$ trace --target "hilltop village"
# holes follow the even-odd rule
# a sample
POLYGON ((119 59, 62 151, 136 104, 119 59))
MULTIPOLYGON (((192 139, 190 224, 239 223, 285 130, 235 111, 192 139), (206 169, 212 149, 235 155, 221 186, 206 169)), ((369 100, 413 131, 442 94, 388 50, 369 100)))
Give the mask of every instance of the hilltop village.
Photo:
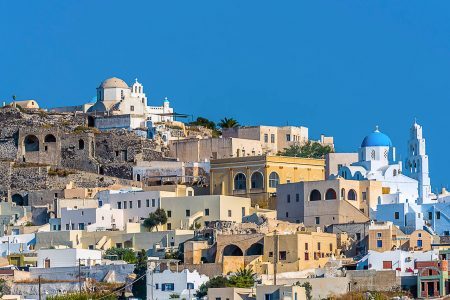
POLYGON ((450 294, 448 262, 450 258, 450 194, 444 189, 439 193, 432 192, 424 128, 414 120, 406 137, 407 153, 398 153, 389 136, 377 127, 365 137, 354 137, 362 142, 352 153, 335 152, 333 137, 324 135, 312 139, 304 126, 241 126, 233 119, 224 119, 217 125, 202 117, 187 121, 165 97, 158 105, 150 106, 142 84, 136 80, 130 85, 121 79, 114 77, 105 80, 96 88, 96 101, 75 106, 41 108, 37 100, 16 100, 4 103, 0 110, 0 286, 3 295, 11 295, 9 299, 43 299, 75 293, 86 294, 88 299, 213 299, 217 300, 254 299, 397 299, 443 297, 450 294))

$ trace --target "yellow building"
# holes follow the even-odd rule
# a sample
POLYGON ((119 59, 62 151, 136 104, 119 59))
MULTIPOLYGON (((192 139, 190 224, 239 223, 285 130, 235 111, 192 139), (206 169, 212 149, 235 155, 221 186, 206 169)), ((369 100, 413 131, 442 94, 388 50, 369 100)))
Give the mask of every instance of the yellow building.
POLYGON ((331 257, 337 253, 337 239, 335 234, 320 232, 307 232, 301 231, 294 234, 278 235, 266 235, 264 239, 264 252, 262 261, 270 264, 260 266, 268 268, 265 270, 258 270, 258 273, 265 274, 273 274, 273 266, 275 261, 277 261, 277 272, 294 272, 314 268, 322 267, 328 262, 331 257), (278 251, 274 251, 275 247, 278 248, 278 251), (276 255, 275 252, 278 252, 278 256, 274 257, 276 255))
POLYGON ((431 250, 435 237, 424 230, 414 230, 410 235, 405 234, 396 226, 391 222, 373 222, 369 227, 369 245, 368 249, 380 252, 390 251, 397 249, 408 251, 418 250, 423 251, 427 251, 431 250))
POLYGON ((258 204, 262 207, 267 207, 276 208, 275 199, 278 184, 304 181, 323 180, 325 177, 325 161, 322 159, 315 159, 277 156, 263 155, 211 160, 210 183, 211 194, 247 197, 252 199, 252 204, 258 204))

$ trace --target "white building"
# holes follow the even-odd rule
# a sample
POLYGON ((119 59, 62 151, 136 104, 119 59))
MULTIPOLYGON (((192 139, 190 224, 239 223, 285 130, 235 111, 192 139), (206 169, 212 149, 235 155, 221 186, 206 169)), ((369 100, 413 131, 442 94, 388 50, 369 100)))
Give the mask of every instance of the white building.
POLYGON ((357 180, 374 180, 382 182, 383 190, 383 194, 382 198, 378 199, 378 204, 385 204, 403 202, 413 202, 417 200, 419 196, 418 191, 418 181, 402 174, 402 163, 396 161, 396 156, 395 149, 392 145, 391 139, 386 135, 382 133, 377 129, 373 132, 365 137, 358 152, 358 162, 353 163, 349 166, 342 166, 339 170, 338 175, 346 179, 357 180))
POLYGON ((63 249, 41 249, 37 251, 37 268, 71 267, 78 266, 79 264, 87 266, 92 266, 97 264, 101 264, 102 260, 101 251, 99 250, 78 249, 72 248, 67 248, 63 249))
POLYGON ((128 128, 133 129, 141 127, 146 127, 146 122, 153 122, 173 121, 173 111, 167 98, 165 98, 162 106, 149 106, 147 103, 147 97, 144 91, 143 85, 136 80, 134 84, 130 87, 121 79, 115 77, 104 80, 97 89, 97 101, 93 106, 88 109, 88 113, 92 113, 104 115, 104 117, 98 117, 95 121, 95 126, 100 129, 123 128, 128 128), (126 116, 130 117, 126 120, 115 118, 115 116, 126 116))
POLYGON ((123 219, 125 223, 139 222, 143 219, 147 218, 150 213, 155 211, 160 205, 160 201, 161 197, 175 197, 177 192, 159 191, 145 191, 133 189, 124 189, 122 190, 112 190, 100 191, 98 194, 99 208, 106 204, 109 204, 111 209, 121 210, 123 213, 123 219))
POLYGON ((173 272, 169 270, 165 270, 160 273, 154 273, 149 270, 146 277, 147 279, 147 299, 156 299, 154 300, 171 299, 170 295, 179 295, 178 298, 187 300, 196 299, 194 296, 201 284, 205 283, 209 280, 208 276, 199 274, 195 269, 192 273, 187 269, 185 269, 180 272, 173 272))
POLYGON ((36 239, 34 233, 29 234, 25 234, 11 235, 0 237, 0 256, 5 257, 10 254, 15 253, 27 253, 32 251, 34 247, 36 239))
POLYGON ((64 230, 83 230, 92 231, 117 229, 118 230, 125 230, 124 214, 123 210, 111 208, 111 204, 105 204, 101 207, 95 208, 61 208, 61 228, 64 230))
POLYGON ((405 251, 399 250, 380 252, 369 250, 367 255, 360 260, 357 265, 357 269, 366 269, 379 271, 388 270, 397 270, 397 276, 414 276, 415 261, 430 261, 437 260, 439 256, 439 250, 423 251, 405 251))

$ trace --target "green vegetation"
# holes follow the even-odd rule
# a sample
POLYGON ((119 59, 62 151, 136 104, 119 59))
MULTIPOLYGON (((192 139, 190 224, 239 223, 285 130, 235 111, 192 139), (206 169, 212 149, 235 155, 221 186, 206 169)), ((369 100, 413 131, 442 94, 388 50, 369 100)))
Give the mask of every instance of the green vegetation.
POLYGON ((312 287, 310 283, 309 282, 305 282, 302 284, 299 282, 298 281, 295 285, 302 287, 306 288, 305 289, 306 296, 307 300, 312 300, 312 287))
POLYGON ((106 249, 104 257, 113 256, 117 256, 117 259, 126 261, 128 263, 135 263, 137 260, 136 255, 133 249, 127 248, 118 248, 112 247, 114 248, 106 249))
POLYGON ((157 226, 166 224, 167 222, 167 217, 166 213, 163 209, 159 208, 154 212, 150 213, 148 218, 144 220, 143 225, 146 228, 150 231, 152 231, 155 226, 157 230, 157 226))
POLYGON ((99 133, 101 132, 96 128, 93 127, 81 126, 82 125, 75 127, 74 131, 72 132, 77 133, 84 133, 88 132, 99 133))
POLYGON ((194 121, 189 123, 188 125, 193 126, 201 126, 212 130, 212 137, 218 137, 220 136, 220 132, 221 131, 217 130, 217 127, 216 123, 208 119, 201 117, 196 117, 198 118, 194 121))
POLYGON ((195 295, 195 297, 199 298, 200 299, 206 296, 209 288, 220 288, 227 287, 228 285, 228 279, 225 277, 221 276, 217 276, 212 278, 207 282, 201 285, 195 295))
POLYGON ((334 152, 334 150, 331 146, 327 145, 323 145, 317 142, 308 141, 308 142, 302 145, 291 145, 290 147, 286 148, 282 151, 281 151, 276 155, 283 156, 297 157, 306 158, 315 158, 317 159, 324 158, 326 154, 334 152))
POLYGON ((240 126, 240 125, 235 119, 231 118, 223 118, 218 124, 219 127, 223 129, 224 128, 236 128, 240 126))
POLYGON ((49 170, 48 173, 49 176, 53 176, 66 177, 71 174, 75 174, 75 172, 70 170, 64 169, 53 169, 53 168, 49 170))
POLYGON ((197 298, 201 298, 207 295, 208 289, 211 288, 235 287, 240 288, 250 288, 254 286, 255 282, 256 275, 251 268, 248 269, 240 269, 236 274, 232 275, 229 279, 225 277, 221 276, 214 277, 207 282, 201 285, 195 295, 197 298))
POLYGON ((115 300, 119 298, 114 294, 110 295, 106 295, 99 293, 90 293, 84 292, 86 293, 72 293, 63 295, 47 296, 46 299, 49 300, 84 300, 97 299, 101 298, 103 300, 115 300))
POLYGON ((134 297, 137 297, 141 299, 146 299, 147 291, 146 277, 145 275, 147 271, 147 256, 146 252, 143 248, 138 254, 137 259, 135 266, 134 272, 136 275, 138 280, 133 283, 132 290, 134 297))

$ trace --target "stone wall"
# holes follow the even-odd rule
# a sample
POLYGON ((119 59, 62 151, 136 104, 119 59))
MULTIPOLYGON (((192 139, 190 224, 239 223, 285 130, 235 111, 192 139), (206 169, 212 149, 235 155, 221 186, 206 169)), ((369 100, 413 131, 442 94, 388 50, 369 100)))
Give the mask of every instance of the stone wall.
POLYGON ((357 270, 355 271, 347 271, 347 275, 350 279, 350 291, 391 291, 400 289, 401 285, 401 278, 396 276, 396 271, 394 270, 379 271, 373 270, 357 270))

